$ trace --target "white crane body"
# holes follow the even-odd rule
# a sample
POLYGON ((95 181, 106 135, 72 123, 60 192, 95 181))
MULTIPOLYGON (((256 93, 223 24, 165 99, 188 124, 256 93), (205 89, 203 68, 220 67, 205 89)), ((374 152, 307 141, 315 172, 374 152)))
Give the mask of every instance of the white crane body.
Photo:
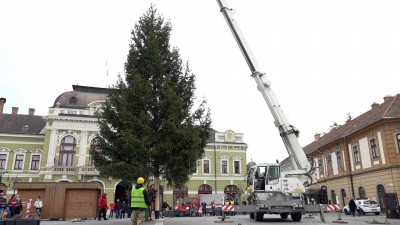
POLYGON ((305 188, 312 183, 312 176, 313 168, 306 156, 298 140, 299 131, 295 127, 290 124, 277 99, 266 76, 261 70, 246 41, 233 15, 232 10, 228 6, 224 0, 216 0, 224 17, 251 71, 251 75, 256 82, 258 90, 260 91, 274 119, 274 123, 278 130, 286 148, 292 165, 292 170, 288 171, 282 172, 279 164, 263 163, 252 166, 248 171, 247 184, 250 194, 249 205, 245 205, 235 206, 235 212, 250 212, 250 216, 259 221, 263 221, 263 215, 267 213, 273 213, 280 214, 282 218, 287 218, 290 213, 293 221, 301 221, 302 214, 305 210, 312 211, 317 211, 316 207, 307 208, 303 195, 305 188))

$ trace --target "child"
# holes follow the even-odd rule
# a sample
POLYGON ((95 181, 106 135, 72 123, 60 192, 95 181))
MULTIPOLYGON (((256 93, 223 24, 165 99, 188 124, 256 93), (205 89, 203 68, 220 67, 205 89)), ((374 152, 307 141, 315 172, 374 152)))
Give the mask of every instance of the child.
POLYGON ((113 218, 113 216, 115 209, 115 205, 116 204, 112 203, 110 205, 110 211, 109 218, 113 218))

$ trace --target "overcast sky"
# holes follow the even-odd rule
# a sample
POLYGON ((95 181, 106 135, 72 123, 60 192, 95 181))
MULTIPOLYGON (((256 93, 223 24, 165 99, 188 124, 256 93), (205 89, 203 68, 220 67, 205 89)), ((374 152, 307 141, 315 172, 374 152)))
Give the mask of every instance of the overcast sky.
MULTIPOLYGON (((230 129, 238 133, 244 133, 244 139, 248 146, 248 161, 273 162, 277 159, 282 160, 288 156, 267 106, 257 88, 244 59, 223 17, 215 0, 129 0, 0 0, 0 97, 7 98, 3 113, 11 113, 11 107, 19 107, 19 113, 28 114, 28 108, 36 108, 36 115, 47 115, 47 110, 61 93, 72 90, 74 84, 99 87, 107 87, 115 83, 118 73, 124 74, 124 64, 128 52, 132 27, 153 3, 166 20, 170 20, 173 28, 171 44, 179 48, 183 61, 188 60, 196 77, 198 99, 206 98, 212 114, 213 128, 221 132, 230 129)), ((227 0, 258 63, 271 82, 276 95, 291 123, 301 131, 300 142, 303 146, 313 142, 315 132, 328 132, 332 122, 343 124, 349 112, 354 118, 369 110, 372 103, 383 103, 383 96, 400 94, 400 0, 227 0)))

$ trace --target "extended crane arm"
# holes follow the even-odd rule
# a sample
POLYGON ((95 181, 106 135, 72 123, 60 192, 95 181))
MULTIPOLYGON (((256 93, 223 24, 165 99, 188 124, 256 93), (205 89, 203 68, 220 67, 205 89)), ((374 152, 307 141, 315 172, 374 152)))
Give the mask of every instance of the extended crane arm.
POLYGON ((312 168, 298 140, 299 131, 294 126, 290 125, 277 99, 265 74, 261 72, 256 60, 251 51, 233 15, 232 10, 228 6, 224 0, 217 0, 220 7, 220 10, 224 16, 228 24, 251 71, 253 77, 257 84, 258 89, 262 94, 275 121, 275 125, 278 129, 288 152, 292 159, 292 166, 296 169, 305 169, 308 171, 312 168))

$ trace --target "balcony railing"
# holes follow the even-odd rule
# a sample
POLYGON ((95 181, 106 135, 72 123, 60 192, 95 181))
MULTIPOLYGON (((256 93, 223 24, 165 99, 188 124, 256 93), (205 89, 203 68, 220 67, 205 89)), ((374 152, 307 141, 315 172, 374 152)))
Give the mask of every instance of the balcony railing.
POLYGON ((83 166, 79 167, 79 169, 78 174, 81 175, 98 175, 100 174, 98 170, 93 166, 83 166))
POLYGON ((52 169, 53 174, 71 175, 75 175, 77 172, 78 168, 73 166, 54 166, 52 169))
POLYGON ((52 168, 52 172, 53 174, 64 175, 93 175, 95 176, 100 174, 100 172, 93 166, 78 166, 80 167, 74 166, 55 166, 52 168))

